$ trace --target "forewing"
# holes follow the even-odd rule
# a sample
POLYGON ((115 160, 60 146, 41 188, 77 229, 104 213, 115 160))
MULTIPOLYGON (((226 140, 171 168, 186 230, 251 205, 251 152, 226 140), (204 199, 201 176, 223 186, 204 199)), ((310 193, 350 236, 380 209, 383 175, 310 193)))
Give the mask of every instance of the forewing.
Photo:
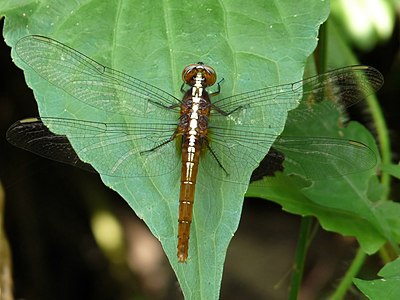
POLYGON ((20 58, 38 74, 52 84, 62 89, 72 96, 86 104, 105 111, 125 115, 144 117, 171 117, 171 114, 176 114, 180 101, 173 96, 156 87, 116 70, 104 66, 75 50, 61 43, 46 37, 35 35, 23 37, 18 41, 15 47, 16 52, 20 58))
POLYGON ((91 166, 79 160, 95 161, 92 157, 104 157, 100 160, 96 160, 94 167, 96 171, 103 175, 122 177, 157 176, 171 172, 178 166, 180 160, 179 148, 174 141, 170 141, 177 124, 162 123, 158 121, 151 124, 131 123, 103 123, 71 119, 51 118, 33 118, 16 122, 7 132, 7 139, 14 145, 51 159, 83 168, 88 170, 92 170, 91 166), (53 134, 58 131, 68 132, 67 136, 53 134), (67 138, 73 138, 73 150, 67 138))
MULTIPOLYGON (((355 104, 378 90, 383 84, 384 80, 382 74, 377 70, 372 67, 366 66, 351 66, 334 70, 293 83, 269 87, 228 97, 217 101, 213 105, 217 113, 223 112, 231 114, 239 111, 257 109, 261 107, 271 109, 276 106, 286 106, 289 110, 294 99, 300 99, 301 97, 311 105, 318 102, 328 99, 336 103, 340 107, 345 108, 355 104)), ((252 122, 257 122, 260 120, 252 120, 252 122)))

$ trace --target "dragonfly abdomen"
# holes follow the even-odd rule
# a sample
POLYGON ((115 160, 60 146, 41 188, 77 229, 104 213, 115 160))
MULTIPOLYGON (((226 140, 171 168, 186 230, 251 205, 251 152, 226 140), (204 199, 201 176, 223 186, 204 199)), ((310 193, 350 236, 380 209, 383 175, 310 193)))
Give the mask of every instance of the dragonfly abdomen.
POLYGON ((182 262, 186 261, 188 254, 188 247, 190 232, 190 227, 192 220, 192 216, 196 183, 197 179, 198 167, 200 155, 200 149, 198 141, 195 147, 189 146, 189 139, 188 138, 183 142, 182 153, 182 167, 181 182, 179 204, 178 233, 178 260, 182 262))

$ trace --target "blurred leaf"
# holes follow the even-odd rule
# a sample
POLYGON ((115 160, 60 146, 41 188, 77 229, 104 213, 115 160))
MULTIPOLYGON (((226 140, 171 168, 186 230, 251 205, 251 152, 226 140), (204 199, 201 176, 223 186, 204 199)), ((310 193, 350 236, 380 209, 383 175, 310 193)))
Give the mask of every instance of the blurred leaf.
POLYGON ((335 21, 336 25, 342 27, 342 32, 349 43, 354 44, 358 47, 365 50, 371 49, 373 47, 377 44, 390 38, 394 29, 395 21, 395 7, 389 1, 375 0, 361 0, 355 1, 337 0, 332 2, 332 19, 335 21))
POLYGON ((382 171, 386 172, 395 177, 399 179, 400 179, 400 167, 399 165, 391 164, 383 164, 381 167, 382 171))
POLYGON ((400 260, 399 258, 394 261, 387 264, 379 271, 378 275, 383 278, 374 280, 370 280, 352 279, 355 284, 363 293, 368 299, 375 300, 379 300, 383 299, 388 300, 396 300, 400 298, 400 260))

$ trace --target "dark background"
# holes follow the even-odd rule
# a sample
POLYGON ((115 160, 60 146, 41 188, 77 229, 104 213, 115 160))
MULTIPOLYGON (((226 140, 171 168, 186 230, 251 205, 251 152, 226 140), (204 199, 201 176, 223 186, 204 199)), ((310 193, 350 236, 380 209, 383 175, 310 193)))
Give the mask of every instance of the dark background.
MULTIPOLYGON (((97 175, 47 160, 12 146, 5 139, 6 130, 14 122, 23 118, 38 115, 32 92, 26 85, 21 71, 11 61, 9 48, 1 40, 0 47, 1 81, 0 86, 0 176, 5 192, 5 227, 12 251, 14 289, 15 299, 180 299, 179 286, 161 248, 143 223, 117 194, 104 186, 97 175), (124 233, 125 245, 122 259, 114 261, 98 246, 91 230, 91 219, 96 212, 105 208, 111 212, 121 224, 124 233), (140 247, 145 246, 150 257, 144 257, 140 247)), ((285 299, 290 281, 290 274, 293 262, 300 218, 282 211, 280 206, 268 201, 257 199, 245 199, 240 226, 228 250, 222 285, 221 299, 285 299)), ((312 299, 331 290, 346 270, 357 249, 357 243, 352 239, 318 229, 308 254, 301 298, 312 299)), ((398 161, 400 123, 399 102, 400 65, 399 54, 399 32, 397 23, 396 29, 390 40, 367 53, 359 53, 360 61, 365 64, 374 66, 383 73, 386 81, 378 95, 391 133, 394 161, 398 161)), ((361 278, 372 278, 381 267, 379 258, 370 257, 364 267, 361 278)), ((355 113, 354 117, 362 121, 363 115, 355 113)), ((394 200, 398 188, 394 183, 393 194, 394 200)))

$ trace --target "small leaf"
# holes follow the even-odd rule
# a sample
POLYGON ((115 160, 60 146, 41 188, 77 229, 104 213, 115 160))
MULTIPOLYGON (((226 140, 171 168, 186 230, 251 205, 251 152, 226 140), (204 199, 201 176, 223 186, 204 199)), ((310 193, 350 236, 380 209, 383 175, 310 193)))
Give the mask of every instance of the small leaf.
POLYGON ((358 288, 362 291, 365 296, 372 300, 379 300, 383 299, 388 300, 396 300, 400 298, 400 259, 396 259, 395 261, 391 262, 386 265, 379 271, 378 275, 384 278, 373 280, 369 280, 353 279, 353 281, 358 288))
POLYGON ((400 179, 400 167, 399 165, 389 164, 391 165, 384 164, 383 163, 381 167, 382 171, 386 172, 395 177, 398 179, 400 179))

